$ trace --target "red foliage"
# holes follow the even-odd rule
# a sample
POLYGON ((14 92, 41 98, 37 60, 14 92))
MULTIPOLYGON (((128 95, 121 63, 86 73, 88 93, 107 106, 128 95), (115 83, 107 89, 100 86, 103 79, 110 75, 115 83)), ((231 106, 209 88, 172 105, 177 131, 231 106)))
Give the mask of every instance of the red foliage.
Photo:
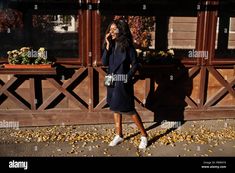
POLYGON ((131 32, 133 37, 134 44, 138 47, 146 47, 150 46, 151 43, 150 42, 152 38, 151 37, 150 32, 154 31, 154 29, 155 17, 136 16, 115 16, 114 19, 122 19, 127 21, 130 27, 131 32))
POLYGON ((8 30, 8 28, 13 29, 18 28, 22 28, 23 26, 22 13, 16 10, 12 9, 3 9, 5 10, 0 10, 0 32, 4 32, 8 30))

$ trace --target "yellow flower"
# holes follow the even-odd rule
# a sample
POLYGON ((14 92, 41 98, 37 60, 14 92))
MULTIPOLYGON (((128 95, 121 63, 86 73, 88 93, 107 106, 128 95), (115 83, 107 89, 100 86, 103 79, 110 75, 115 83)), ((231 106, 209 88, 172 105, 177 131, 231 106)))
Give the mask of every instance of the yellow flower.
POLYGON ((40 47, 38 51, 40 51, 44 52, 45 50, 45 48, 44 47, 40 47))
POLYGON ((13 57, 16 58, 18 57, 18 54, 13 54, 13 57))
POLYGON ((13 50, 12 53, 15 54, 19 54, 19 51, 17 50, 13 50))
POLYGON ((169 54, 173 56, 174 54, 174 50, 172 49, 170 49, 166 52, 169 54))
POLYGON ((28 52, 30 49, 30 47, 23 47, 19 50, 22 52, 28 52))
POLYGON ((162 56, 166 55, 165 54, 165 52, 163 51, 159 51, 159 53, 158 54, 162 56))

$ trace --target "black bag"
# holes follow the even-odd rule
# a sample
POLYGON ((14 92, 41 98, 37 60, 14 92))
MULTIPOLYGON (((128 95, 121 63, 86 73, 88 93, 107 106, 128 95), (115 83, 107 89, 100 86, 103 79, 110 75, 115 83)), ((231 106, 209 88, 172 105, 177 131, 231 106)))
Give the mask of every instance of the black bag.
POLYGON ((108 87, 110 87, 114 86, 114 78, 113 74, 107 74, 109 75, 105 75, 104 81, 104 85, 108 87))

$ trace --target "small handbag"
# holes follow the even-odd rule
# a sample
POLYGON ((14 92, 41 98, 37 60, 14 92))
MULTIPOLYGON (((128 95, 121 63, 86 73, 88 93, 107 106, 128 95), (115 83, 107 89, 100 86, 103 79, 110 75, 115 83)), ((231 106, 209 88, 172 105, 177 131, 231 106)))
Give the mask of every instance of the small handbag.
POLYGON ((110 87, 114 86, 114 78, 113 74, 107 74, 109 75, 105 75, 104 81, 104 85, 108 87, 110 87))
POLYGON ((116 71, 120 66, 121 64, 111 73, 113 74, 109 74, 105 75, 104 81, 104 85, 107 87, 114 87, 115 83, 115 80, 114 75, 116 71))

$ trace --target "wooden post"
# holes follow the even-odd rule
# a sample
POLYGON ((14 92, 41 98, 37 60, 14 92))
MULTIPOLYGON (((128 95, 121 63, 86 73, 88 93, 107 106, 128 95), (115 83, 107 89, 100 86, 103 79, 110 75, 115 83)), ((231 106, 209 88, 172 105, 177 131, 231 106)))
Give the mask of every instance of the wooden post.
MULTIPOLYGON (((206 25, 207 19, 207 13, 203 8, 204 4, 205 6, 205 1, 203 1, 199 4, 198 5, 197 9, 199 10, 197 20, 197 25, 196 42, 196 51, 201 51, 205 50, 207 29, 206 25)), ((199 57, 197 59, 197 65, 201 65, 202 63, 202 59, 203 58, 199 57)))
POLYGON ((85 15, 86 24, 85 27, 85 32, 84 34, 86 38, 85 42, 86 48, 85 56, 86 58, 87 66, 91 66, 92 64, 92 44, 91 46, 92 40, 92 25, 91 27, 92 21, 92 12, 91 12, 93 7, 92 4, 92 0, 86 0, 87 10, 86 8, 85 15))
POLYGON ((205 66, 201 67, 200 77, 200 81, 199 96, 199 108, 203 108, 203 106, 206 100, 207 94, 208 79, 208 75, 207 70, 205 66))
POLYGON ((207 28, 208 26, 207 39, 208 39, 207 42, 208 60, 208 65, 211 65, 212 60, 214 59, 215 53, 215 46, 217 25, 218 12, 218 8, 219 2, 218 0, 210 0, 209 3, 214 10, 209 11, 208 19, 208 23, 207 28))
POLYGON ((94 87, 93 72, 94 72, 93 67, 88 67, 88 73, 89 85, 88 83, 89 91, 89 99, 88 104, 89 112, 92 112, 94 108, 94 87))
MULTIPOLYGON (((100 38, 101 36, 101 18, 98 10, 92 10, 92 33, 91 31, 92 37, 92 64, 93 66, 97 66, 98 65, 100 60, 101 60, 101 39, 103 38, 100 38)), ((92 0, 92 3, 96 3, 99 1, 97 0, 92 0)))
POLYGON ((36 98, 35 83, 35 78, 34 77, 30 77, 29 79, 29 83, 30 87, 29 88, 30 100, 31 110, 36 110, 37 99, 36 98))

